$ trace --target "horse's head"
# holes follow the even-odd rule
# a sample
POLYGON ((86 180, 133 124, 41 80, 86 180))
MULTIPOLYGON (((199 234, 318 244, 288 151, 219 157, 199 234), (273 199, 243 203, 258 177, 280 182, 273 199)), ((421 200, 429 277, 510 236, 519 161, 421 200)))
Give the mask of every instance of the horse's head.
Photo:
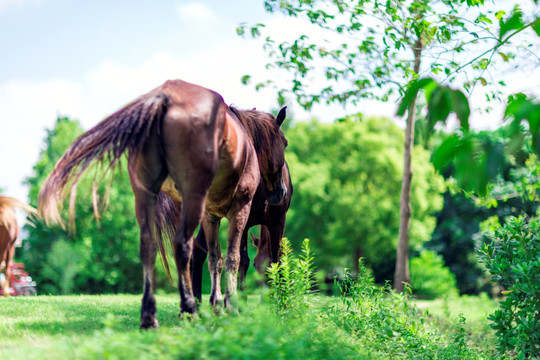
POLYGON ((273 134, 271 135, 269 148, 261 155, 262 159, 259 159, 262 179, 265 186, 266 196, 268 203, 272 205, 280 204, 287 193, 287 189, 284 182, 282 169, 285 163, 284 151, 288 143, 281 129, 281 127, 286 117, 286 107, 283 107, 273 121, 275 126, 272 130, 273 134))
POLYGON ((270 114, 258 111, 254 109, 242 111, 231 107, 232 112, 238 117, 248 132, 253 142, 258 159, 261 176, 264 185, 266 197, 269 204, 274 205, 279 204, 287 194, 287 189, 284 183, 282 169, 285 162, 284 152, 287 145, 287 141, 281 129, 286 116, 286 107, 281 108, 276 118, 270 114))

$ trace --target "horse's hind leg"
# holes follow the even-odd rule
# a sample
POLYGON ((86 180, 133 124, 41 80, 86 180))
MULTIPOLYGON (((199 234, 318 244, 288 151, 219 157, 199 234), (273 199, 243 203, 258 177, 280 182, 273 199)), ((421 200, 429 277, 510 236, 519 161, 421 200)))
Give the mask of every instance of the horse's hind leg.
POLYGON ((192 187, 190 189, 181 187, 186 189, 182 207, 180 224, 173 241, 175 259, 178 272, 178 284, 181 301, 181 312, 196 313, 196 303, 193 294, 190 272, 190 261, 193 249, 193 234, 200 222, 202 217, 206 195, 206 191, 192 187))
POLYGON ((207 243, 205 233, 201 226, 199 232, 195 239, 195 244, 192 255, 190 263, 190 267, 192 283, 193 291, 195 297, 200 303, 202 299, 202 277, 204 261, 206 260, 208 250, 207 249, 207 243))
POLYGON ((155 316, 157 311, 154 293, 155 271, 155 263, 157 251, 157 245, 152 232, 155 222, 155 205, 157 200, 156 196, 149 193, 142 192, 135 195, 136 216, 140 229, 140 257, 143 264, 143 269, 144 291, 141 310, 141 328, 158 328, 158 322, 155 316))
POLYGON ((206 240, 208 247, 208 265, 211 281, 211 292, 209 301, 214 309, 217 305, 222 302, 223 298, 221 292, 221 276, 223 268, 223 257, 222 257, 219 239, 219 229, 220 219, 207 214, 202 223, 206 235, 206 240))
POLYGON ((140 257, 143 264, 143 272, 144 290, 141 309, 141 328, 145 329, 158 327, 158 322, 156 318, 156 302, 154 294, 155 274, 155 263, 157 252, 157 243, 154 234, 156 218, 155 213, 158 193, 167 174, 165 166, 160 156, 159 146, 157 142, 157 137, 152 137, 141 153, 129 159, 128 167, 130 176, 130 180, 135 199, 135 206, 136 216, 140 229, 140 257))

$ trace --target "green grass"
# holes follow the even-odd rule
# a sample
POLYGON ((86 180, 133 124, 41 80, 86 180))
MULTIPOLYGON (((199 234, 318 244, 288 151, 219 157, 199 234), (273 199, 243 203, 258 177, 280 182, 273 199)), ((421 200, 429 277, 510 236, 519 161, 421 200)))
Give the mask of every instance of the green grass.
POLYGON ((103 358, 120 359, 143 358, 148 359, 191 358, 218 359, 242 359, 247 358, 272 359, 313 358, 343 359, 365 358, 360 350, 355 347, 355 343, 345 339, 334 339, 335 332, 327 331, 326 326, 310 320, 291 319, 285 323, 265 304, 257 304, 257 296, 250 297, 240 314, 228 314, 214 315, 207 305, 202 306, 199 317, 194 319, 179 319, 178 295, 158 295, 158 319, 162 327, 155 331, 139 331, 140 296, 130 295, 85 296, 40 296, 28 298, 16 297, 0 300, 0 359, 41 359, 45 358, 66 359, 94 359, 103 358))
MULTIPOLYGON (((338 321, 342 316, 339 298, 312 297, 313 306, 300 314, 278 315, 269 304, 260 302, 260 296, 249 296, 247 303, 242 305, 239 314, 222 314, 216 317, 210 309, 205 298, 199 317, 194 319, 178 318, 179 308, 178 295, 158 295, 158 317, 161 327, 155 331, 139 331, 140 295, 109 295, 97 296, 86 295, 82 296, 47 296, 0 298, 0 359, 130 359, 134 358, 157 359, 378 359, 395 358, 393 354, 385 353, 381 344, 390 341, 397 341, 395 334, 379 340, 380 344, 365 342, 362 332, 352 331, 338 321)), ((477 308, 489 303, 490 299, 464 299, 458 307, 471 308, 471 313, 477 313, 477 308)), ((451 325, 447 326, 433 317, 432 326, 442 331, 454 332, 451 325)), ((433 300, 427 306, 434 315, 442 308, 441 314, 444 318, 444 306, 433 300)), ((440 337, 431 337, 431 333, 422 335, 436 347, 440 337)), ((388 321, 382 319, 380 324, 373 322, 372 327, 387 326, 388 321)), ((405 352, 401 358, 408 358, 405 352)), ((483 323, 479 318, 475 323, 483 323)))
POLYGON ((466 328, 471 338, 472 343, 478 347, 490 348, 495 346, 495 335, 490 327, 487 319, 489 314, 493 314, 498 307, 498 301, 489 298, 485 293, 478 296, 468 296, 452 297, 444 299, 428 300, 424 300, 414 301, 419 308, 427 310, 429 314, 433 317, 433 321, 441 328, 447 328, 452 326, 454 321, 462 315, 465 319, 466 328))
MULTIPOLYGON (((29 340, 33 343, 38 344, 45 342, 49 339, 57 337, 89 335, 104 328, 104 321, 109 317, 114 317, 117 325, 128 331, 138 329, 141 295, 108 295, 100 296, 82 295, 80 296, 48 296, 0 298, 0 336, 2 340, 0 344, 0 349, 20 346, 25 340, 29 340)), ((173 326, 177 324, 178 306, 177 296, 159 296, 159 320, 166 326, 173 326)))
POLYGON ((487 316, 491 313, 493 313, 498 306, 498 301, 491 299, 485 294, 481 294, 480 296, 468 296, 452 297, 444 299, 428 300, 420 300, 415 302, 418 307, 427 309, 431 314, 442 319, 459 316, 461 314, 466 318, 468 324, 477 328, 487 328, 488 326, 487 316))

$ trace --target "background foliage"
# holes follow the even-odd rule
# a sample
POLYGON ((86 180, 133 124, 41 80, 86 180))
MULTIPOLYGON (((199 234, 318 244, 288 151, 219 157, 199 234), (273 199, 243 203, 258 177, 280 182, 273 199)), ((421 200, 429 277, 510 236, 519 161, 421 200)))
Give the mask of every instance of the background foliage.
MULTIPOLYGON (((392 279, 399 218, 398 210, 403 131, 387 118, 370 118, 354 115, 331 123, 311 122, 291 122, 286 134, 289 140, 287 155, 295 189, 285 234, 291 239, 312 238, 311 247, 315 253, 320 286, 330 288, 333 276, 346 268, 355 270, 358 258, 363 257, 379 283, 392 279)), ((95 219, 91 203, 92 182, 97 174, 91 174, 80 183, 75 223, 71 233, 59 227, 48 228, 39 223, 34 227, 27 227, 29 236, 18 255, 38 284, 40 293, 67 293, 140 292, 140 262, 138 258, 138 228, 134 217, 133 198, 127 175, 124 168, 112 178, 100 178, 100 193, 111 183, 108 206, 101 209, 99 220, 95 219)), ((535 214, 538 204, 533 195, 538 191, 538 177, 527 145, 515 155, 501 154, 505 160, 499 180, 490 188, 495 195, 487 208, 486 202, 454 187, 444 191, 443 178, 436 174, 430 162, 430 146, 426 148, 415 146, 415 171, 412 196, 414 209, 411 229, 413 256, 425 248, 441 254, 447 267, 455 274, 459 292, 473 294, 491 290, 488 279, 476 258, 474 249, 486 241, 480 230, 480 223, 492 216, 505 217, 522 213, 535 214), (517 189, 526 188, 527 183, 530 188, 528 198, 517 196, 517 189)), ((37 195, 41 184, 67 146, 82 130, 76 121, 60 117, 55 127, 47 132, 42 154, 34 169, 34 176, 28 179, 32 204, 36 205, 37 195)), ((471 137, 497 148, 505 139, 502 129, 491 132, 471 133, 471 137)), ((169 290, 175 288, 159 270, 158 274, 159 288, 169 290)), ((449 182, 454 169, 450 165, 443 172, 449 182)), ((221 228, 221 239, 226 240, 226 222, 221 228)), ((439 134, 434 141, 440 143, 447 135, 439 134)), ((250 272, 247 284, 255 286, 257 281, 248 282, 253 276, 250 272)), ((299 249, 300 243, 292 240, 292 247, 299 249)))
MULTIPOLYGON (((317 268, 334 274, 344 267, 355 269, 359 258, 364 257, 379 281, 392 280, 399 222, 399 199, 402 168, 403 131, 390 120, 383 118, 364 118, 358 114, 329 124, 316 121, 294 123, 286 134, 289 140, 287 159, 290 165, 294 189, 293 201, 288 214, 286 233, 296 248, 301 247, 294 239, 310 238, 313 250, 317 255, 317 268)), ((429 240, 435 224, 434 213, 442 207, 440 192, 444 189, 442 178, 436 174, 429 161, 429 153, 419 146, 415 150, 415 174, 413 180, 412 202, 414 207, 411 229, 412 247, 420 248, 421 244, 429 240)))
MULTIPOLYGON (((286 132, 290 144, 287 155, 295 189, 294 199, 289 214, 286 232, 294 239, 312 237, 312 247, 318 255, 317 267, 327 273, 336 274, 341 267, 355 268, 358 258, 365 257, 380 281, 391 278, 399 214, 395 211, 398 206, 401 165, 400 159, 403 132, 388 119, 365 119, 359 116, 352 116, 329 125, 314 121, 307 123, 293 123, 286 132)), ((72 293, 139 292, 141 271, 138 256, 138 229, 134 216, 133 197, 124 165, 120 172, 103 177, 100 171, 88 175, 79 185, 75 223, 69 232, 59 227, 47 227, 40 223, 34 228, 28 227, 29 236, 22 251, 19 255, 38 282, 42 293, 72 293), (98 183, 100 194, 106 193, 105 189, 110 183, 109 198, 101 197, 103 205, 97 220, 92 208, 92 183, 95 179, 98 183)), ((442 178, 436 175, 429 161, 429 153, 418 146, 416 150, 418 164, 413 187, 413 201, 417 210, 413 218, 413 245, 418 248, 429 239, 435 224, 434 212, 442 206, 442 178)), ((42 154, 34 169, 34 176, 28 179, 31 203, 35 206, 40 186, 66 148, 82 131, 77 122, 66 118, 59 118, 55 127, 47 133, 42 154)), ((171 285, 160 276, 161 285, 170 290, 171 285)), ((299 249, 300 244, 292 243, 299 249)))

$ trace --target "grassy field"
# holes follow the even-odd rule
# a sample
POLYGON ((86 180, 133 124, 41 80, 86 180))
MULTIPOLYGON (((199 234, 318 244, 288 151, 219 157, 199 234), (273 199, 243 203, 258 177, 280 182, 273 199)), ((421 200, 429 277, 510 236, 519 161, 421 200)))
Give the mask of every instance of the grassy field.
POLYGON ((466 329, 470 337, 470 341, 480 347, 488 349, 494 347, 495 342, 494 333, 490 327, 487 319, 489 314, 493 313, 498 308, 498 302, 489 298, 484 293, 480 296, 462 296, 458 298, 441 299, 426 301, 415 301, 416 305, 422 309, 426 309, 433 318, 433 321, 437 323, 441 328, 452 326, 452 321, 462 316, 465 318, 466 329))
MULTIPOLYGON (((419 302, 418 307, 430 310, 423 317, 427 331, 418 328, 414 321, 404 329, 416 328, 416 335, 396 328, 390 332, 383 327, 396 326, 400 319, 382 319, 380 323, 373 320, 382 313, 392 316, 390 307, 372 316, 368 327, 356 322, 352 328, 341 320, 348 318, 339 298, 313 297, 312 307, 300 313, 285 316, 277 314, 269 304, 262 304, 258 296, 250 296, 247 303, 242 306, 239 314, 222 314, 216 317, 205 304, 196 319, 179 319, 178 295, 158 295, 158 317, 161 327, 156 331, 139 331, 140 295, 83 296, 55 296, 0 298, 0 359, 41 359, 45 358, 66 359, 121 359, 134 358, 157 359, 295 359, 367 359, 408 358, 407 352, 395 352, 402 346, 410 346, 412 352, 417 343, 428 342, 427 347, 448 346, 447 354, 458 354, 457 350, 452 348, 456 331, 465 333, 467 345, 478 349, 479 358, 488 358, 490 338, 485 314, 492 311, 495 303, 487 298, 462 298, 446 301, 419 302), (472 319, 458 326, 452 313, 462 313, 472 319), (378 343, 369 340, 369 334, 385 334, 389 336, 378 343), (389 346, 387 341, 395 341, 397 346, 389 346)), ((415 358, 431 358, 427 350, 424 356, 415 358)), ((460 358, 449 356, 444 358, 460 358)))

